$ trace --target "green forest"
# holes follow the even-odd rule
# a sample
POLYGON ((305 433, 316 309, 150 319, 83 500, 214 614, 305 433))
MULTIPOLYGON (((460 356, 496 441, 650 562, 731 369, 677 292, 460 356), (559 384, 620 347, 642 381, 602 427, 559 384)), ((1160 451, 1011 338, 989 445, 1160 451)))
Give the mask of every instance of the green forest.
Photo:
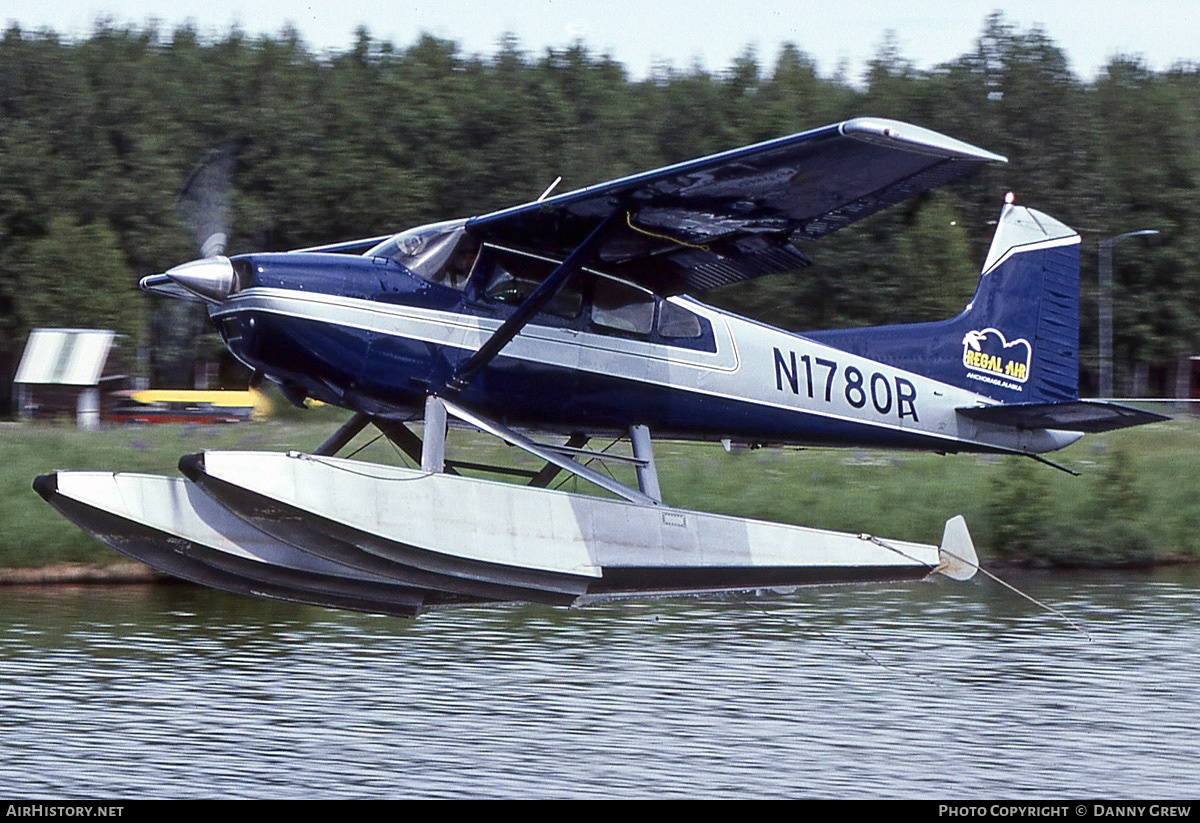
POLYGON ((1136 58, 1115 57, 1093 81, 1073 76, 1063 52, 1039 29, 1021 31, 996 14, 983 21, 974 50, 931 70, 918 69, 886 40, 862 79, 821 75, 800 46, 786 46, 773 56, 747 51, 724 70, 662 68, 643 80, 585 45, 531 54, 513 37, 500 38, 494 55, 465 55, 455 43, 427 36, 407 46, 374 39, 365 29, 345 51, 318 54, 288 29, 272 37, 249 37, 238 31, 207 39, 188 27, 168 32, 98 24, 88 38, 69 42, 50 32, 9 28, 0 40, 0 363, 9 375, 0 391, 1 412, 26 335, 35 326, 114 327, 150 357, 156 385, 188 385, 195 354, 210 355, 220 344, 185 305, 139 293, 136 280, 197 256, 175 209, 179 187, 205 153, 231 140, 237 145, 231 253, 292 248, 387 233, 420 223, 473 214, 534 199, 560 174, 559 191, 860 115, 904 119, 1008 156, 1010 160, 803 248, 813 267, 707 293, 705 300, 786 328, 802 329, 940 318, 958 312, 970 298, 1005 192, 1070 224, 1082 233, 1082 388, 1095 390, 1097 244, 1105 237, 1136 229, 1157 229, 1158 236, 1122 242, 1114 255, 1117 394, 1172 394, 1186 357, 1200 350, 1200 67, 1192 63, 1154 72, 1136 58))

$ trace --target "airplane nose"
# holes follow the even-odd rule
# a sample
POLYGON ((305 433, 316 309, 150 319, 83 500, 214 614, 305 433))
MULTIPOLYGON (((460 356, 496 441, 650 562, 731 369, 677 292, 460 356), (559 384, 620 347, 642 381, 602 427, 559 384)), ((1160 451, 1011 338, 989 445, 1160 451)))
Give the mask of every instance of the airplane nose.
POLYGON ((229 259, 223 256, 214 256, 185 263, 168 270, 165 274, 169 279, 190 292, 206 300, 220 304, 233 292, 236 280, 234 269, 229 259))

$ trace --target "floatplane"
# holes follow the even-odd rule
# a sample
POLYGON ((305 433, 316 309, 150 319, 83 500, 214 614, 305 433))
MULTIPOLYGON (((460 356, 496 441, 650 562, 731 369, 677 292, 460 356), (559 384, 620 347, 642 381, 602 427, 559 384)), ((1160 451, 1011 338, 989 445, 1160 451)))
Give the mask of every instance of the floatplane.
POLYGON ((123 473, 59 472, 38 477, 34 488, 59 511, 106 544, 171 575, 232 591, 340 608, 405 615, 454 604, 525 601, 565 605, 618 596, 782 588, 807 584, 920 578, 931 573, 970 579, 979 563, 963 518, 948 519, 940 546, 683 510, 663 501, 651 437, 742 445, 845 446, 1037 456, 1066 446, 1085 434, 1149 422, 1160 416, 1077 395, 1079 234, 1046 214, 1005 202, 973 299, 958 316, 938 322, 793 333, 707 306, 691 296, 718 286, 802 268, 809 262, 799 246, 1004 157, 929 130, 885 119, 860 118, 563 193, 479 216, 422 226, 386 236, 289 252, 224 256, 225 228, 210 218, 200 259, 141 280, 143 290, 203 303, 230 352, 299 406, 311 398, 349 410, 350 418, 312 453, 209 451, 181 458, 182 478, 123 473), (536 469, 478 465, 447 458, 446 433, 463 428, 485 433, 538 459, 536 469), (369 425, 411 458, 412 467, 367 462, 337 455, 369 425), (602 434, 628 440, 628 454, 587 449, 602 434), (564 473, 595 488, 594 495, 549 488, 564 473), (637 481, 620 482, 597 461, 620 461, 637 481))

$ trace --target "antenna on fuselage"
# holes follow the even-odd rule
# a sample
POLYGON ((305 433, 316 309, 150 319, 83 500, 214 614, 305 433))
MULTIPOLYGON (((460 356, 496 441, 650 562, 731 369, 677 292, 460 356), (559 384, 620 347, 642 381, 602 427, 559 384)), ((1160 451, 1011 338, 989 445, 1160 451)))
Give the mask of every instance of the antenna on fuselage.
POLYGON ((536 202, 541 202, 547 198, 562 180, 562 175, 556 177, 537 199, 536 202))

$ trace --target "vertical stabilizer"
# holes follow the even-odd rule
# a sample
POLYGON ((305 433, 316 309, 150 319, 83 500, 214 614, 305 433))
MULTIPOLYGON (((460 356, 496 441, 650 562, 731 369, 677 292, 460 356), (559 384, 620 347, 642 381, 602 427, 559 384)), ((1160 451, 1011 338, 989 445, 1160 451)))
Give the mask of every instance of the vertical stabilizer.
POLYGON ((816 340, 983 394, 1006 403, 1040 403, 1070 401, 1078 398, 1079 236, 1073 229, 1036 210, 1005 204, 973 299, 959 316, 938 322, 818 332, 808 335, 816 340))

